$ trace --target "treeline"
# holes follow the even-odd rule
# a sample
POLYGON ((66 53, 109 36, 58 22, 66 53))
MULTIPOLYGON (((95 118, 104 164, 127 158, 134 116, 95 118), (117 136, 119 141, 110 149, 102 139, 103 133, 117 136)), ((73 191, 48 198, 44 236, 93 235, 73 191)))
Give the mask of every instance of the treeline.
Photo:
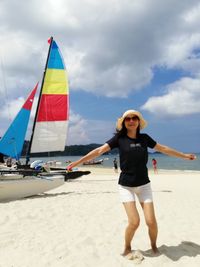
MULTIPOLYGON (((31 153, 31 157, 39 157, 58 156, 77 156, 84 155, 88 153, 92 150, 102 145, 100 144, 90 144, 86 145, 76 145, 66 146, 64 151, 56 152, 51 152, 35 153, 31 153)), ((29 142, 30 141, 25 141, 23 148, 22 155, 22 156, 26 156, 28 150, 29 142)), ((113 150, 108 153, 110 154, 116 154, 118 153, 118 149, 113 149, 113 150)))

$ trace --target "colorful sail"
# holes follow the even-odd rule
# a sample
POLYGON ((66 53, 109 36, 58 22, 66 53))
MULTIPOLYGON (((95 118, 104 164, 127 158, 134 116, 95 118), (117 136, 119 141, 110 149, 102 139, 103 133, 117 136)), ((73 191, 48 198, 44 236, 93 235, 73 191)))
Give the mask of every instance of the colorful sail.
POLYGON ((20 158, 22 151, 26 133, 29 121, 31 111, 34 98, 38 85, 39 84, 37 84, 30 94, 19 112, 2 138, 0 141, 0 152, 10 157, 14 158, 18 160, 20 158))
POLYGON ((68 124, 69 116, 69 91, 66 71, 64 62, 61 55, 60 51, 56 43, 52 38, 50 42, 50 46, 49 55, 47 60, 47 64, 43 82, 36 120, 32 140, 31 149, 30 153, 39 152, 62 151, 65 149, 66 136, 68 124))

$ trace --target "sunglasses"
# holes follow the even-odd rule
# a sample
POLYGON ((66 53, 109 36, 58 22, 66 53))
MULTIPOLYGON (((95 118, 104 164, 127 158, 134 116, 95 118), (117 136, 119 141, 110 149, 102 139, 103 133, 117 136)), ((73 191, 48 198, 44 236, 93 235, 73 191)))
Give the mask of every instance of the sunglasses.
POLYGON ((125 117, 125 120, 126 122, 130 122, 132 120, 133 121, 138 120, 140 119, 136 116, 132 116, 134 117, 125 117))

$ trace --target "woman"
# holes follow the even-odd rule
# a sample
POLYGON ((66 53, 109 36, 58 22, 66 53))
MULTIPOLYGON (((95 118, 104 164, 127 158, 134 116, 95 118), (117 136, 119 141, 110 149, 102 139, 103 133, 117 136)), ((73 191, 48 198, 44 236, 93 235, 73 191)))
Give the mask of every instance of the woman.
POLYGON ((153 140, 149 135, 140 133, 140 130, 146 127, 147 123, 142 116, 141 113, 135 110, 127 110, 117 121, 116 130, 117 128, 117 133, 103 145, 93 150, 86 155, 75 162, 71 163, 68 167, 68 170, 88 160, 90 160, 114 148, 118 147, 119 149, 121 173, 119 179, 119 191, 122 203, 123 203, 128 219, 128 224, 125 231, 125 244, 122 256, 126 256, 131 253, 131 242, 136 231, 139 225, 140 220, 138 211, 136 207, 135 198, 136 194, 143 210, 146 223, 147 224, 151 247, 154 253, 158 253, 157 245, 156 243, 158 230, 154 210, 151 185, 148 175, 148 170, 146 166, 148 159, 148 154, 147 147, 151 148, 168 155, 190 160, 193 160, 197 157, 193 154, 184 154, 166 146, 160 144, 153 140))

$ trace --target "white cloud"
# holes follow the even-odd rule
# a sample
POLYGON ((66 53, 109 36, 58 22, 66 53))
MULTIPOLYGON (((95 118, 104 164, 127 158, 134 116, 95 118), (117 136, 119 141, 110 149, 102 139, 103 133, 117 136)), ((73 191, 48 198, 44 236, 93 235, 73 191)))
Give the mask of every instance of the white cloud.
POLYGON ((94 140, 91 142, 95 143, 102 144, 112 137, 115 131, 115 122, 111 121, 97 120, 87 120, 87 132, 89 136, 90 140, 94 140))
POLYGON ((69 128, 67 136, 67 140, 66 144, 68 145, 79 144, 85 144, 89 142, 89 138, 87 133, 87 129, 86 127, 87 123, 86 121, 81 115, 77 114, 75 114, 71 109, 70 114, 70 119, 69 128))
MULTIPOLYGON (((0 75, 1 133, 5 121, 11 120, 16 112, 21 106, 27 93, 42 76, 48 50, 47 40, 52 34, 58 43, 65 60, 69 76, 70 90, 81 90, 108 97, 126 97, 131 93, 137 91, 150 84, 154 74, 152 68, 163 66, 168 70, 182 70, 192 77, 185 77, 164 88, 163 95, 152 97, 143 105, 143 109, 160 116, 178 116, 200 113, 199 93, 200 71, 200 30, 199 26, 200 16, 200 5, 199 0, 170 0, 166 1, 154 0, 100 0, 59 0, 55 1, 51 0, 38 1, 40 0, 20 1, 7 0, 0 2, 0 75), (10 102, 5 105, 4 94, 10 102)), ((68 138, 68 144, 86 144, 92 142, 102 143, 108 139, 114 131, 113 122, 89 120, 71 111, 68 138)), ((138 101, 134 99, 134 105, 138 101)), ((116 102, 120 109, 120 103, 116 102)), ((36 108, 33 107, 33 115, 36 108)))
POLYGON ((11 121, 12 121, 17 114, 21 108, 25 101, 26 100, 22 97, 17 98, 19 99, 12 100, 10 101, 1 108, 0 118, 7 119, 11 121))
MULTIPOLYGON (((4 105, 2 105, 0 115, 1 125, 0 136, 3 136, 11 124, 18 113, 21 109, 24 104, 26 99, 23 97, 18 97, 18 98, 10 100, 4 101, 4 105)), ((37 101, 38 103, 38 98, 39 97, 35 96, 31 112, 30 120, 28 125, 27 134, 29 140, 32 130, 33 123, 36 111, 37 101)))
POLYGON ((109 0, 94 1, 88 0, 59 0, 55 1, 47 0, 42 2, 38 0, 18 1, 7 0, 0 3, 1 14, 0 19, 1 53, 4 61, 7 86, 13 93, 17 86, 22 90, 33 85, 41 77, 47 51, 46 39, 53 34, 58 42, 66 60, 69 73, 70 84, 72 89, 80 89, 106 96, 126 97, 132 91, 139 90, 150 83, 153 76, 152 67, 164 65, 168 68, 175 68, 188 69, 194 74, 190 62, 195 62, 197 66, 200 60, 193 51, 199 48, 200 35, 199 28, 200 6, 198 0, 184 1, 177 0, 173 1, 147 0, 134 1, 130 0, 109 0))
POLYGON ((200 113, 200 79, 186 78, 182 78, 182 79, 174 83, 167 86, 167 91, 165 95, 154 97, 150 97, 149 100, 140 108, 154 114, 159 117, 166 116, 180 116, 193 114, 200 113))
POLYGON ((71 109, 70 114, 70 119, 69 128, 67 136, 67 145, 82 144, 88 144, 92 142, 101 144, 105 142, 107 139, 111 138, 114 132, 115 131, 113 122, 98 120, 88 120, 83 117, 80 114, 74 113, 71 109))
POLYGON ((182 36, 176 37, 172 39, 170 44, 166 48, 166 52, 163 61, 169 69, 170 68, 177 68, 181 69, 188 70, 187 66, 184 64, 186 61, 189 62, 195 58, 199 63, 200 61, 198 55, 199 54, 194 53, 195 49, 198 49, 200 46, 199 47, 200 41, 200 33, 198 34, 193 34, 195 35, 183 34, 182 36))
MULTIPOLYGON (((92 142, 101 143, 105 142, 111 135, 114 131, 113 127, 113 123, 105 121, 93 120, 88 120, 83 117, 79 114, 75 113, 70 109, 70 118, 69 127, 67 135, 67 140, 66 145, 81 144, 87 144, 92 142), (108 137, 108 132, 110 134, 108 137)), ((20 97, 13 100, 8 101, 2 106, 0 114, 1 123, 0 136, 2 136, 8 128, 22 107, 25 101, 25 97, 20 97)), ((30 137, 32 130, 33 122, 36 110, 37 102, 38 102, 38 98, 36 95, 33 105, 31 114, 31 118, 28 126, 27 135, 26 139, 30 139, 30 137)))

